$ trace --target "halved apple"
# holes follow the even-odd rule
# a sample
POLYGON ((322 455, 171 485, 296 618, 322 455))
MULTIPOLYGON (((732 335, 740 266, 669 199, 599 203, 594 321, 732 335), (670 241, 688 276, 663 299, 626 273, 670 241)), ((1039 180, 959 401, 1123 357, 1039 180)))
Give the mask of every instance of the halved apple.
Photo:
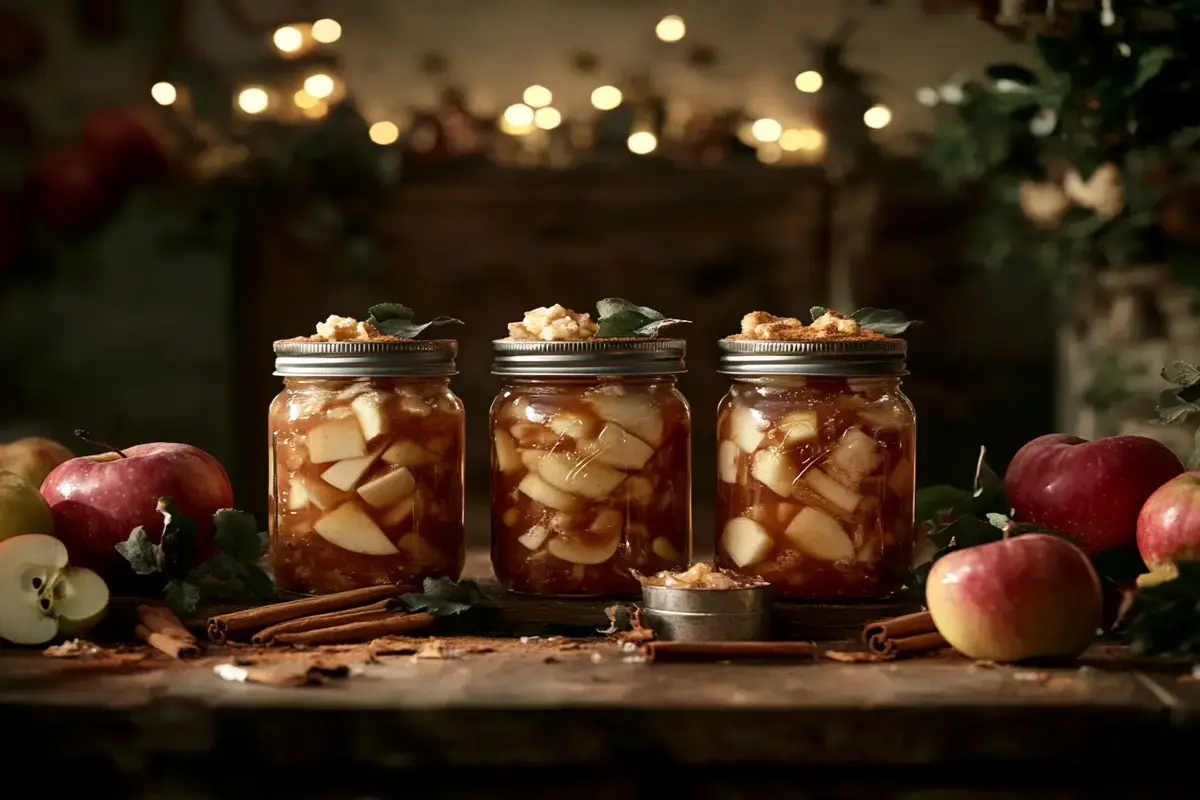
POLYGON ((385 513, 381 519, 381 523, 384 527, 391 528, 397 527, 409 519, 414 513, 418 497, 418 493, 413 493, 400 502, 395 506, 385 513))
POLYGON ((851 483, 856 484, 878 467, 883 458, 874 439, 857 427, 851 427, 845 431, 829 455, 827 461, 836 471, 845 476, 851 483))
POLYGON ((781 497, 791 497, 793 492, 793 487, 799 476, 798 471, 784 453, 770 449, 758 450, 754 455, 751 470, 751 475, 781 497))
POLYGON ((388 432, 390 428, 390 416, 385 412, 389 397, 379 392, 371 392, 364 394, 360 394, 352 400, 350 407, 357 417, 364 437, 369 442, 388 432))
POLYGON ((0 542, 0 639, 16 644, 33 645, 46 643, 59 634, 81 634, 99 622, 106 612, 109 600, 109 590, 98 574, 89 569, 69 566, 66 546, 59 540, 45 534, 23 534, 0 542))
POLYGON ((593 565, 605 563, 614 556, 622 539, 618 534, 599 541, 582 541, 578 539, 556 536, 550 540, 547 547, 550 554, 564 561, 578 565, 593 565))
POLYGON ((344 459, 337 462, 323 472, 321 477, 326 483, 343 491, 352 491, 383 450, 381 446, 372 452, 360 457, 344 459))
POLYGON ((602 420, 615 423, 654 447, 659 447, 663 443, 664 421, 653 399, 647 395, 635 394, 621 395, 596 392, 590 394, 585 398, 602 420))
POLYGON ((624 473, 596 462, 586 455, 576 453, 551 451, 544 454, 538 463, 537 472, 547 483, 561 491, 593 499, 607 497, 626 477, 624 473))
POLYGON ((538 550, 550 535, 551 531, 546 525, 539 524, 535 524, 518 537, 518 542, 530 551, 534 551, 538 550))
POLYGON ((848 514, 853 514, 862 499, 861 495, 846 487, 819 469, 811 468, 803 474, 803 480, 812 490, 848 514))
POLYGON ((738 460, 740 451, 736 443, 730 440, 724 440, 719 443, 717 458, 719 479, 723 482, 733 484, 737 482, 738 460))
POLYGON ((365 511, 352 500, 344 503, 317 520, 314 526, 315 532, 329 542, 345 550, 366 555, 392 555, 399 552, 397 548, 365 511))
POLYGON ((622 469, 641 470, 654 455, 654 448, 614 423, 607 423, 602 429, 594 441, 586 440, 580 442, 580 450, 600 463, 622 469))
POLYGON ((313 427, 306 436, 307 446, 312 463, 327 463, 365 456, 367 452, 367 446, 358 421, 352 415, 348 418, 339 418, 329 419, 313 427))
POLYGON ((401 467, 370 480, 358 488, 357 493, 366 503, 375 508, 381 509, 391 507, 413 493, 416 488, 416 480, 409 469, 401 467))
POLYGON ((384 450, 381 456, 382 460, 391 465, 412 468, 434 463, 438 460, 436 456, 412 440, 397 440, 384 450))
POLYGON ((594 418, 570 411, 559 411, 551 418, 547 426, 558 436, 566 436, 576 439, 585 439, 594 436, 599 426, 594 418))
POLYGON ((743 452, 750 453, 757 449, 765 437, 768 427, 768 423, 759 417, 753 409, 743 406, 734 406, 730 412, 730 437, 743 452))
POLYGON ((831 562, 854 559, 856 555, 854 546, 849 536, 835 518, 818 509, 811 507, 806 507, 801 509, 785 531, 785 535, 798 549, 812 557, 831 562))
POLYGON ((764 527, 757 522, 746 517, 736 517, 726 523, 721 537, 720 546, 739 568, 762 561, 768 556, 774 545, 774 540, 764 527))
POLYGON ((495 430, 494 438, 497 468, 503 473, 509 474, 518 471, 523 467, 514 441, 510 434, 502 430, 495 430))
POLYGON ((578 498, 551 485, 537 475, 531 472, 522 479, 518 486, 518 490, 536 502, 553 509, 564 511, 573 511, 580 505, 578 498))
POLYGON ((816 411, 807 410, 789 413, 780 420, 778 427, 783 434, 782 445, 786 447, 810 441, 817 440, 819 433, 819 419, 816 411))

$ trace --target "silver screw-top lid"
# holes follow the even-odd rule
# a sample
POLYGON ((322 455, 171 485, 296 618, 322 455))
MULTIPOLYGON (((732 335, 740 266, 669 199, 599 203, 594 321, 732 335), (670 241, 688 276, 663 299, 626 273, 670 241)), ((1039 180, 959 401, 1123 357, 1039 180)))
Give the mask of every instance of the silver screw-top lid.
POLYGON ((908 343, 902 339, 770 341, 766 340, 720 339, 718 373, 734 376, 789 375, 863 377, 901 376, 907 374, 905 360, 908 343))
POLYGON ((655 339, 622 338, 567 341, 495 340, 492 373, 499 376, 564 376, 674 375, 685 372, 686 341, 679 339, 655 339))
POLYGON ((275 363, 275 375, 287 377, 319 377, 342 378, 368 377, 452 376, 456 374, 457 341, 449 339, 435 340, 312 341, 300 340, 283 340, 274 343, 275 363))

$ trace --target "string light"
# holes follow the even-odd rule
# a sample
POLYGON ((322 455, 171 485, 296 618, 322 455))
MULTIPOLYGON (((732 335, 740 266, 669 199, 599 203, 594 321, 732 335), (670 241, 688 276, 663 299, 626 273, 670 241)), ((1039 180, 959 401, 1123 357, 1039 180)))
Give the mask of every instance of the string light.
POLYGON ((795 86, 799 91, 807 93, 816 93, 823 87, 823 78, 820 73, 814 70, 808 70, 797 75, 795 79, 795 86))
POLYGON ((778 142, 781 149, 788 152, 803 151, 816 151, 824 147, 825 137, 822 132, 814 128, 805 128, 801 129, 791 129, 784 131, 778 142))
POLYGON ((322 101, 314 97, 305 90, 300 88, 293 96, 293 101, 296 106, 301 109, 310 109, 320 104, 322 101))
POLYGON ((328 112, 328 104, 321 100, 317 100, 314 105, 302 109, 301 112, 306 118, 313 119, 318 119, 324 117, 328 112))
POLYGON ((328 97, 333 94, 335 88, 335 84, 332 77, 323 73, 315 73, 304 80, 304 90, 313 97, 319 99, 323 99, 328 97))
POLYGON ((371 125, 368 132, 372 142, 382 146, 390 145, 394 143, 398 140, 400 131, 398 127, 395 123, 388 121, 380 121, 371 125))
POLYGON ((756 149, 756 157, 761 163, 768 164, 773 164, 779 162, 782 157, 782 149, 777 143, 767 143, 756 149))
POLYGON ((682 40, 686 33, 686 26, 682 18, 676 15, 669 15, 663 17, 657 24, 655 28, 655 34, 661 41, 668 42, 676 42, 682 40))
POLYGON ((506 109, 503 116, 504 121, 510 126, 514 128, 524 128, 533 124, 535 116, 535 112, 530 106, 523 104, 513 104, 506 109))
POLYGON ((275 46, 280 52, 289 53, 293 53, 301 49, 303 45, 304 37, 300 29, 294 26, 283 26, 275 30, 272 39, 275 46))
POLYGON ((236 101, 238 106, 243 112, 253 115, 259 114, 266 110, 269 104, 270 99, 268 93, 262 87, 248 87, 243 89, 238 93, 236 101))
POLYGON ((158 82, 152 86, 150 91, 153 100, 160 105, 167 106, 174 104, 177 99, 177 91, 174 85, 168 82, 158 82))
POLYGON ((328 18, 324 18, 314 22, 311 29, 311 33, 314 40, 323 44, 329 44, 335 42, 341 37, 342 31, 342 26, 335 20, 328 18))
POLYGON ((549 106, 553 98, 552 92, 544 86, 540 85, 531 85, 524 90, 523 95, 523 100, 525 104, 533 108, 538 108, 549 106))
POLYGON ((606 85, 595 88, 591 94, 591 102, 594 107, 599 110, 611 110, 617 108, 621 103, 623 99, 622 92, 617 87, 609 85, 606 85))
POLYGON ((562 115, 557 109, 548 106, 537 109, 534 115, 534 124, 539 128, 543 130, 551 130, 559 126, 562 121, 562 115))
POLYGON ((639 131, 633 133, 628 137, 627 144, 629 150, 635 154, 640 155, 645 155, 651 153, 656 149, 658 142, 656 137, 653 133, 646 131, 639 131))
POLYGON ((891 121, 892 117, 892 113, 886 106, 880 105, 875 105, 870 108, 864 113, 863 118, 864 124, 868 127, 874 129, 881 129, 887 126, 891 121))
POLYGON ((761 143, 776 142, 782 135, 782 126, 777 120, 769 118, 763 118, 754 122, 751 129, 752 136, 761 143))

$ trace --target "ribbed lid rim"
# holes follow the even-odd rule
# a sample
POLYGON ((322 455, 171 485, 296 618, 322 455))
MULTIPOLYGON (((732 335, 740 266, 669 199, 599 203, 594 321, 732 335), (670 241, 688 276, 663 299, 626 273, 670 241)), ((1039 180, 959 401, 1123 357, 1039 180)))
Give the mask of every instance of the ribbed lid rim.
POLYGON ((494 356, 492 374, 503 376, 557 375, 562 376, 679 374, 685 372, 686 341, 682 339, 613 338, 570 341, 542 341, 499 339, 493 341, 494 356))

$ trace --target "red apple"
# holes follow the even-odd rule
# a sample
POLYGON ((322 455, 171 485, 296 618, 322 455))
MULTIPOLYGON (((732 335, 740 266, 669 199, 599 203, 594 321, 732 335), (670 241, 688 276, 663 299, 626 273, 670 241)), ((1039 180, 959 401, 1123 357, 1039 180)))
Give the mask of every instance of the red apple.
POLYGON ((1137 436, 1117 436, 1090 442, 1072 435, 1050 434, 1033 440, 1022 447, 1012 459, 1005 477, 1005 490, 1017 520, 1047 527, 1072 537, 1089 556, 1113 547, 1131 545, 1135 542, 1138 515, 1147 498, 1162 485, 1182 472, 1184 468, 1178 457, 1164 445, 1150 438, 1137 436))
POLYGON ((105 179, 111 185, 122 189, 161 177, 167 170, 169 158, 165 136, 157 122, 151 115, 137 109, 111 108, 92 113, 85 122, 82 134, 82 145, 97 158, 105 179))
POLYGON ((115 548, 136 526, 143 526, 155 542, 162 535, 163 519, 156 508, 160 497, 171 497, 181 513, 197 522, 196 543, 200 559, 212 553, 212 516, 218 510, 233 507, 232 487, 225 471, 215 457, 192 445, 173 443, 153 443, 133 446, 120 451, 74 458, 56 467, 44 480, 40 491, 52 510, 56 535, 67 545, 73 564, 97 570, 114 588, 133 585, 131 569, 115 548))
POLYGON ((1045 534, 1028 534, 952 552, 935 562, 926 581, 926 602, 936 627, 954 649, 971 658, 995 661, 1015 661, 1037 657, 1078 655, 1091 643, 1101 623, 1102 603, 1100 581, 1089 559, 1080 549, 1061 537, 1045 534))
POLYGON ((82 148, 75 148, 46 154, 35 163, 30 176, 33 198, 37 209, 55 227, 72 231, 87 231, 104 221, 115 207, 119 197, 105 180, 101 165, 94 154, 82 148))
POLYGON ((1137 521, 1137 544, 1143 559, 1151 569, 1169 565, 1179 558, 1200 558, 1200 470, 1186 472, 1167 482, 1152 494, 1142 508, 1137 521))

